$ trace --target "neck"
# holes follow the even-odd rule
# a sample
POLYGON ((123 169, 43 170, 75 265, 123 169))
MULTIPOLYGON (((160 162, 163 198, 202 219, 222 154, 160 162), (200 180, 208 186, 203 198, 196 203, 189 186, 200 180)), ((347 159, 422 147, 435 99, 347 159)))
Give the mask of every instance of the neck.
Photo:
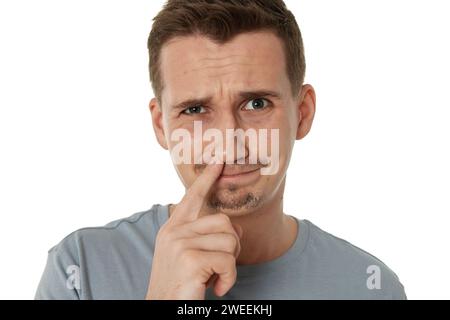
POLYGON ((231 218, 232 224, 239 224, 243 230, 243 234, 241 240, 241 252, 237 259, 237 265, 255 264, 269 261, 277 258, 284 254, 293 244, 297 237, 297 224, 295 219, 283 213, 283 206, 284 180, 276 193, 264 206, 259 208, 255 211, 245 215, 231 218))

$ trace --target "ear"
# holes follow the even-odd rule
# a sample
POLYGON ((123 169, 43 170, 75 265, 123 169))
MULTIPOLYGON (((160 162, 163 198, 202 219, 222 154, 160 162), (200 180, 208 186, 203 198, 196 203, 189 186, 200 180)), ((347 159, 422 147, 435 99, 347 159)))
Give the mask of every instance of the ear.
POLYGON ((159 103, 156 98, 152 98, 149 104, 149 109, 151 113, 153 127, 158 142, 163 148, 167 150, 168 148, 164 130, 163 125, 162 109, 159 103))
POLYGON ((305 137, 309 132, 311 128, 313 121, 316 109, 316 97, 314 89, 311 85, 307 84, 302 86, 299 97, 297 101, 298 107, 298 126, 297 130, 296 139, 299 140, 305 137))

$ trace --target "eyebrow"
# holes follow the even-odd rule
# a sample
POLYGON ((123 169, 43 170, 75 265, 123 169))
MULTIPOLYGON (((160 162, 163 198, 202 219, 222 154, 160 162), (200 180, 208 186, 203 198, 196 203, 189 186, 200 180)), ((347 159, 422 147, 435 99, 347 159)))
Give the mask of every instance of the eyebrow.
MULTIPOLYGON (((263 90, 241 91, 238 94, 239 97, 245 99, 252 99, 266 97, 280 98, 281 94, 278 92, 272 90, 268 90, 262 89, 263 90)), ((189 107, 209 104, 212 99, 211 95, 206 97, 188 99, 174 105, 171 109, 185 109, 189 107)))

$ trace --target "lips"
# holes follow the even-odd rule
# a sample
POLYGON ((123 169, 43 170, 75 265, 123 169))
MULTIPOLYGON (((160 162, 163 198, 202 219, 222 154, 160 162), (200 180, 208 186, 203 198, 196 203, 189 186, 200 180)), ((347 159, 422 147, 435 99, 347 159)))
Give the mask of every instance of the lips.
POLYGON ((243 174, 250 173, 257 170, 261 168, 260 166, 237 165, 225 165, 225 166, 221 174, 221 176, 228 177, 243 175, 243 174))

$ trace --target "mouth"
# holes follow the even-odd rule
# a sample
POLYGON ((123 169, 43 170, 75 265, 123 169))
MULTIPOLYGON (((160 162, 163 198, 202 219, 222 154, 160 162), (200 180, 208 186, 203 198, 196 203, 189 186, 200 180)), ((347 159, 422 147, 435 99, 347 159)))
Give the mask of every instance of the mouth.
POLYGON ((222 173, 218 179, 218 183, 219 187, 227 185, 231 183, 237 185, 248 185, 254 183, 260 176, 260 166, 256 167, 242 169, 237 167, 225 167, 222 173))
POLYGON ((219 177, 239 177, 259 170, 260 168, 260 167, 243 170, 237 169, 238 170, 232 169, 228 169, 226 166, 219 177))

